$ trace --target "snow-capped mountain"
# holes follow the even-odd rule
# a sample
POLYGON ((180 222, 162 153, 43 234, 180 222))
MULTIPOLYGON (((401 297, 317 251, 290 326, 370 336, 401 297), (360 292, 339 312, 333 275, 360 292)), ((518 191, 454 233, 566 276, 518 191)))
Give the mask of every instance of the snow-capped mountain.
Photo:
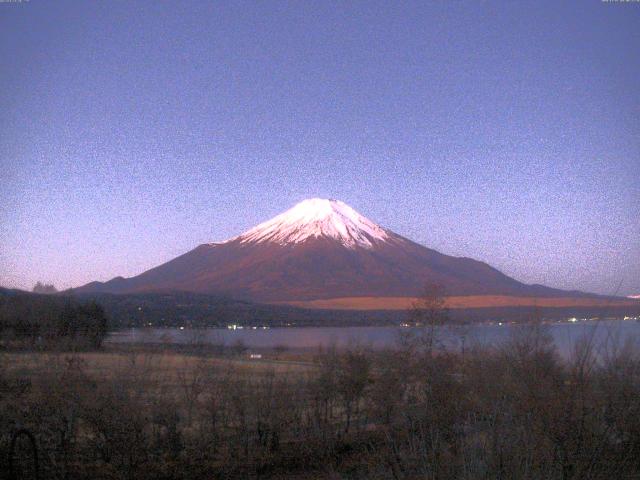
POLYGON ((263 302, 291 302, 343 298, 413 297, 419 294, 426 283, 440 283, 451 296, 491 295, 529 297, 578 297, 587 295, 579 292, 568 292, 537 285, 526 285, 481 262, 472 259, 448 256, 413 242, 369 220, 344 203, 336 200, 310 199, 297 204, 289 210, 227 241, 201 245, 181 256, 132 278, 117 277, 105 283, 94 282, 74 290, 78 292, 99 292, 122 293, 177 291, 224 294, 237 298, 263 302))
POLYGON ((228 241, 231 242, 236 240, 242 243, 250 243, 273 242, 281 245, 301 243, 309 239, 322 237, 336 240, 348 248, 362 247, 371 249, 376 243, 388 241, 390 236, 386 230, 361 215, 342 201, 314 198, 302 201, 289 210, 253 228, 241 235, 228 241))

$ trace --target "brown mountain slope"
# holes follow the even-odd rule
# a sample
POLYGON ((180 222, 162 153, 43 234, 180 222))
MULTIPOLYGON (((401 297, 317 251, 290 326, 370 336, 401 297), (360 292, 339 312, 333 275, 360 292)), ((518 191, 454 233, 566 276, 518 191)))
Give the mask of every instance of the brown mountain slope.
POLYGON ((443 285, 449 295, 500 295, 537 297, 584 296, 579 292, 568 292, 537 285, 526 285, 513 279, 484 263, 469 259, 444 255, 395 235, 392 241, 370 249, 358 248, 349 250, 331 239, 316 238, 294 245, 262 244, 247 244, 237 240, 220 244, 205 244, 171 261, 129 279, 117 278, 105 283, 96 282, 76 290, 83 292, 133 293, 137 292, 186 291, 202 293, 222 293, 255 301, 270 302, 312 300, 342 297, 412 297, 418 295, 425 283, 435 283, 443 285))
POLYGON ((202 245, 183 255, 132 278, 119 277, 104 283, 94 282, 75 290, 81 292, 127 293, 177 291, 222 294, 258 302, 298 302, 353 297, 416 297, 427 282, 442 285, 450 296, 554 297, 600 297, 579 292, 569 292, 538 285, 526 285, 481 262, 472 259, 448 256, 413 242, 375 224, 341 202, 331 200, 311 199, 300 203, 290 210, 226 242, 202 245))

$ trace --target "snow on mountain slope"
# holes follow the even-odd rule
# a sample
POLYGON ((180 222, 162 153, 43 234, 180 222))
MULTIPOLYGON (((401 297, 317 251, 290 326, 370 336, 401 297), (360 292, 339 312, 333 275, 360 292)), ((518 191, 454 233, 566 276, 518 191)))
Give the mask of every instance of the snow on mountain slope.
POLYGON ((107 282, 93 282, 73 291, 80 293, 97 292, 113 293, 188 292, 226 295, 232 298, 261 302, 282 302, 364 297, 413 297, 419 295, 425 284, 435 283, 444 287, 450 296, 505 296, 547 298, 590 296, 581 292, 568 292, 537 285, 526 285, 508 276, 487 264, 469 258, 448 256, 418 244, 378 225, 359 214, 343 202, 316 198, 303 201, 287 211, 225 242, 204 244, 169 261, 130 278, 117 277, 107 282))
POLYGON ((237 237, 232 238, 226 242, 239 241, 243 243, 250 243, 273 242, 281 245, 301 243, 310 238, 316 238, 325 237, 337 240, 347 248, 372 248, 375 243, 388 241, 390 234, 383 228, 361 215, 345 203, 335 200, 314 198, 302 201, 287 211, 253 228, 237 237))

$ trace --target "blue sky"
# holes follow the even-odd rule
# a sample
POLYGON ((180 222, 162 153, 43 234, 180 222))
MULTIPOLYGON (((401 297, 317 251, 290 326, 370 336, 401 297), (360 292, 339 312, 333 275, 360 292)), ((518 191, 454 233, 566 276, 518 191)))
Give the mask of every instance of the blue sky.
POLYGON ((522 281, 604 293, 640 294, 640 4, 585 2, 254 2, 33 1, 0 5, 0 285, 28 288, 40 279, 64 288, 120 275, 135 275, 203 243, 229 238, 309 197, 339 198, 381 225, 442 252, 483 260, 522 281))

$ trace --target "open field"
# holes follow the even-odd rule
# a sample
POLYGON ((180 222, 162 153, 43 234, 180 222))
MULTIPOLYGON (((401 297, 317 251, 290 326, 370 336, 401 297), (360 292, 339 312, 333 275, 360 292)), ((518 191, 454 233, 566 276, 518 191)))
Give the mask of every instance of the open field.
POLYGON ((252 360, 245 358, 219 358, 194 354, 175 353, 171 351, 159 353, 156 349, 143 352, 119 348, 104 352, 52 353, 45 352, 31 353, 24 352, 2 353, 0 357, 6 374, 31 376, 44 372, 72 359, 82 365, 83 371, 88 375, 105 378, 114 378, 126 371, 143 371, 148 375, 156 377, 161 376, 165 381, 175 382, 177 377, 183 372, 197 368, 232 371, 241 374, 245 373, 258 374, 269 372, 288 375, 301 374, 309 371, 314 366, 310 361, 307 366, 301 361, 268 359, 252 360))
MULTIPOLYGON (((12 434, 22 428, 32 434, 37 446, 40 478, 81 479, 217 479, 240 478, 283 479, 333 479, 342 478, 443 479, 512 478, 583 479, 637 478, 640 473, 640 354, 628 344, 613 344, 597 351, 587 338, 569 359, 559 359, 543 324, 524 328, 501 346, 457 352, 447 351, 428 330, 406 337, 394 351, 368 351, 356 346, 347 350, 299 353, 264 350, 262 359, 252 360, 243 352, 221 354, 205 346, 154 345, 107 346, 105 350, 88 352, 0 352, 0 459, 31 479, 35 462, 29 445, 23 437, 10 449, 12 434)), ((10 478, 8 469, 0 469, 0 478, 10 478)))
MULTIPOLYGON (((640 301, 632 299, 620 299, 616 300, 592 298, 566 297, 520 297, 500 295, 474 295, 470 296, 450 296, 446 298, 445 307, 453 309, 482 308, 491 307, 606 307, 627 306, 640 307, 640 301)), ((413 297, 345 297, 327 299, 302 301, 284 302, 277 303, 312 309, 359 310, 405 310, 420 299, 413 297)))

